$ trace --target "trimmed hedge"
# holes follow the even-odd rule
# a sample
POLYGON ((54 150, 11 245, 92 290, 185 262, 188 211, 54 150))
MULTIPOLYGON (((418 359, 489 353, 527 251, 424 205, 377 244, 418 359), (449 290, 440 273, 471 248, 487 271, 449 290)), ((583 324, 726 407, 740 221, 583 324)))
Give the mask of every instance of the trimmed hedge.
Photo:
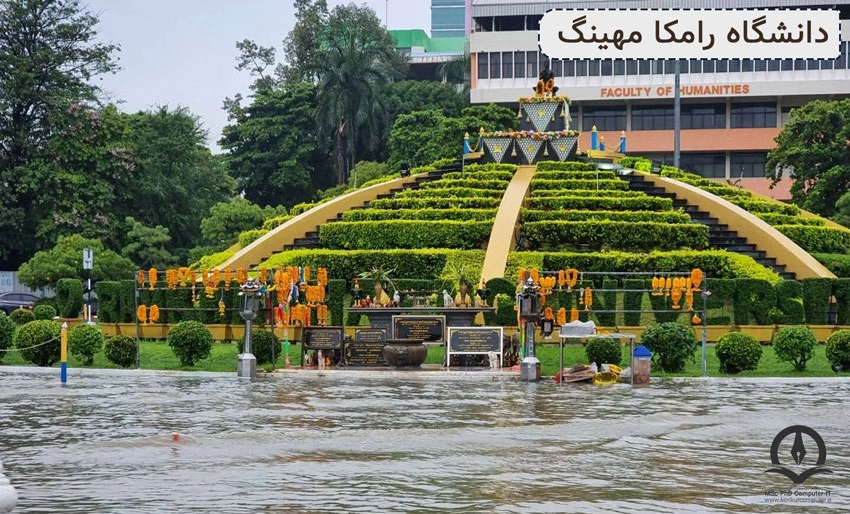
POLYGON ((432 188, 428 189, 410 189, 400 192, 395 195, 395 199, 418 198, 501 198, 504 194, 504 190, 464 188, 432 188))
POLYGON ((566 162, 554 161, 542 161, 537 163, 537 171, 595 171, 597 167, 596 163, 588 162, 582 162, 570 161, 566 162))
POLYGON ((438 248, 471 249, 478 248, 489 239, 493 221, 443 221, 436 223, 429 221, 405 220, 342 222, 323 224, 320 229, 320 245, 325 248, 336 249, 347 249, 438 248))
POLYGON ((668 211, 673 209, 673 200, 666 198, 644 196, 638 197, 613 197, 591 196, 576 196, 572 197, 533 197, 528 199, 527 208, 534 210, 576 209, 597 210, 645 210, 668 211))
POLYGON ((638 191, 611 189, 563 189, 535 190, 532 185, 532 198, 537 197, 582 197, 589 196, 609 198, 640 197, 648 197, 645 193, 638 191))
POLYGON ((495 171, 500 171, 514 173, 518 170, 518 166, 516 164, 500 163, 495 163, 479 164, 475 163, 466 166, 464 171, 467 173, 475 173, 495 171))
POLYGON ((785 204, 778 202, 770 202, 762 200, 755 200, 731 198, 730 202, 752 213, 768 213, 783 214, 793 216, 799 215, 800 211, 798 207, 793 205, 785 204))
POLYGON ((116 281, 102 281, 96 283, 95 288, 99 303, 97 315, 99 321, 105 323, 115 323, 121 321, 120 302, 120 282, 116 281))
POLYGON ((356 209, 344 213, 342 220, 347 222, 354 221, 412 220, 443 220, 476 221, 493 220, 497 214, 497 209, 411 209, 395 210, 373 209, 356 209))
POLYGON ((534 175, 534 180, 540 179, 547 180, 593 180, 594 182, 598 179, 603 180, 609 180, 616 179, 617 175, 612 171, 608 170, 590 171, 542 171, 538 170, 534 175))
POLYGON ((681 211, 604 211, 582 210, 551 211, 523 209, 521 213, 521 221, 526 222, 549 221, 575 221, 600 220, 639 222, 678 223, 691 223, 691 218, 685 213, 681 211))
POLYGON ((509 180, 481 179, 477 178, 454 178, 450 179, 442 179, 435 181, 423 183, 420 187, 422 189, 461 188, 470 188, 490 190, 505 190, 509 184, 509 180))
POLYGON ((269 231, 281 225, 294 218, 294 216, 290 215, 284 215, 280 216, 275 216, 271 218, 266 219, 263 223, 261 228, 266 231, 269 231))
POLYGON ((721 336, 716 345, 716 354, 720 363, 720 371, 724 373, 738 373, 742 371, 752 370, 756 370, 763 351, 760 342, 753 337, 747 334, 738 332, 731 332, 721 336))
POLYGON ((238 241, 241 248, 245 248, 258 239, 270 231, 266 229, 254 229, 241 232, 238 237, 238 241))
POLYGON ((808 278, 801 281, 803 289, 803 303, 806 323, 812 325, 822 325, 826 324, 833 279, 827 278, 808 278))
POLYGON ((738 279, 736 283, 734 302, 734 320, 736 325, 748 325, 753 323, 760 325, 768 325, 772 323, 769 313, 776 305, 776 293, 772 284, 764 280, 752 279, 738 279))
POLYGON ((406 198, 380 199, 371 202, 370 207, 377 209, 389 209, 393 210, 406 209, 489 209, 498 208, 501 202, 501 198, 416 198, 408 197, 406 198))
POLYGON ((781 225, 794 225, 817 226, 825 226, 826 223, 824 219, 820 218, 806 218, 799 216, 792 216, 784 214, 768 213, 757 213, 754 215, 772 226, 781 225))
POLYGON ((22 358, 40 367, 49 367, 60 360, 60 339, 61 327, 59 323, 51 320, 36 320, 25 324, 18 329, 13 338, 13 344, 19 351, 22 358))
POLYGON ((83 287, 80 279, 72 279, 61 279, 57 282, 56 291, 56 298, 58 314, 62 318, 76 318, 80 313, 84 304, 83 297, 83 287))
POLYGON ((850 248, 850 230, 821 226, 785 225, 778 225, 775 228, 808 252, 831 253, 846 253, 850 248))
MULTIPOLYGON (((495 180, 509 182, 513 176, 513 172, 509 171, 479 171, 473 172, 466 171, 462 172, 448 172, 443 174, 440 180, 464 180, 468 179, 473 180, 495 180)), ((427 185, 426 182, 423 186, 427 185)))
POLYGON ((776 293, 776 309, 778 314, 777 319, 773 320, 775 323, 791 325, 802 324, 805 320, 805 311, 803 305, 803 287, 801 283, 795 280, 783 280, 775 284, 774 288, 776 293))
POLYGON ((814 355, 814 349, 817 344, 817 340, 813 332, 805 327, 785 327, 778 331, 774 337, 773 344, 774 351, 779 361, 790 362, 796 371, 804 371, 807 363, 814 355))
POLYGON ((850 255, 822 253, 812 253, 810 254, 839 278, 850 278, 850 255))
POLYGON ((677 224, 646 222, 594 220, 590 221, 559 221, 531 222, 523 224, 523 233, 534 248, 558 247, 565 244, 574 245, 588 244, 594 249, 605 245, 623 250, 628 249, 643 251, 660 250, 668 250, 684 247, 692 248, 707 247, 709 231, 707 226, 699 224, 677 224))
POLYGON ((726 199, 734 198, 743 199, 749 199, 753 198, 752 193, 747 190, 734 188, 721 185, 705 185, 700 187, 704 191, 726 199))
POLYGON ((544 190, 577 189, 582 190, 629 190, 629 182, 617 179, 566 179, 568 180, 558 179, 554 180, 546 179, 534 178, 531 183, 531 188, 533 191, 544 190))

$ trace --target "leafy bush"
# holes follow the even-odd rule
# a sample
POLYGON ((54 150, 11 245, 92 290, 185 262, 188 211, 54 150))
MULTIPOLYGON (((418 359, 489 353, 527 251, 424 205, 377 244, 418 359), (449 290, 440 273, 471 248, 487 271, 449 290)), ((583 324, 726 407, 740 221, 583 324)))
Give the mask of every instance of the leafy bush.
MULTIPOLYGON (((252 352, 256 359, 258 364, 273 363, 272 352, 274 348, 274 355, 275 359, 281 355, 282 345, 278 339, 271 331, 259 329, 252 329, 251 333, 252 337, 252 352)), ((238 345, 240 354, 244 345, 244 334, 238 345)))
POLYGON ((619 342, 614 339, 606 339, 596 338, 590 340, 587 344, 585 348, 586 355, 589 363, 597 363, 597 365, 606 364, 612 364, 619 365, 622 360, 622 351, 619 342))
MULTIPOLYGON (((471 166, 467 166, 466 170, 461 172, 447 172, 442 175, 441 180, 464 180, 468 179, 483 180, 496 180, 504 182, 509 182, 513 176, 514 171, 503 171, 495 170, 470 172, 471 166)), ((427 186, 427 183, 422 185, 421 187, 427 186)))
POLYGON ((780 361, 792 363, 795 370, 800 371, 805 370, 807 361, 813 357, 815 348, 817 341, 813 333, 807 327, 785 327, 777 332, 773 341, 774 352, 780 361))
POLYGON ((532 180, 531 187, 532 191, 561 190, 568 190, 572 189, 579 190, 628 190, 630 184, 626 181, 617 179, 602 179, 598 180, 594 179, 544 179, 536 178, 532 180))
POLYGON ((97 313, 98 321, 106 323, 115 323, 121 321, 120 312, 120 282, 116 281, 98 281, 95 287, 97 294, 99 305, 97 313))
POLYGON ((798 215, 800 211, 796 205, 784 204, 777 201, 768 201, 755 199, 748 199, 730 198, 729 201, 749 212, 754 213, 773 213, 794 216, 798 215))
POLYGON ((762 355, 762 348, 760 342, 753 337, 747 334, 738 332, 731 332, 721 336, 717 343, 715 348, 717 356, 720 362, 720 371, 726 373, 738 373, 742 371, 757 369, 758 363, 762 355))
POLYGON ((56 309, 52 306, 47 304, 42 304, 34 307, 33 312, 34 318, 37 320, 51 320, 56 317, 57 313, 56 309))
POLYGON ((770 213, 757 213, 756 216, 772 226, 783 225, 797 225, 820 226, 825 226, 826 223, 824 219, 820 218, 804 218, 800 216, 794 216, 782 214, 770 213))
POLYGON ((61 328, 58 323, 48 320, 35 320, 20 327, 14 337, 14 346, 20 351, 20 355, 26 360, 39 366, 48 367, 59 361, 61 348, 60 337, 61 328))
POLYGON ((98 325, 92 325, 85 323, 76 326, 69 331, 68 336, 69 351, 75 356, 82 361, 84 365, 89 366, 93 365, 94 355, 102 350, 103 346, 103 337, 101 329, 98 325))
POLYGON ((59 316, 63 318, 76 318, 80 313, 84 303, 83 298, 83 289, 81 281, 77 279, 62 279, 57 282, 56 293, 56 297, 58 312, 59 316))
POLYGON ((167 338, 167 342, 175 355, 180 361, 183 366, 193 366, 196 362, 207 358, 211 353, 213 341, 212 335, 205 325, 197 321, 182 321, 173 326, 169 331, 167 338))
POLYGON ((9 315, 11 319, 16 325, 20 326, 35 320, 35 316, 33 312, 27 309, 19 308, 15 310, 9 315))
POLYGON ((826 324, 832 287, 835 279, 829 278, 806 278, 801 281, 803 288, 803 304, 805 311, 805 319, 807 324, 812 325, 821 325, 826 324))
POLYGON ((504 195, 504 190, 498 189, 480 189, 467 187, 441 188, 434 187, 427 189, 408 189, 394 195, 396 199, 417 198, 500 198, 504 195))
MULTIPOLYGON (((681 211, 633 211, 577 210, 555 211, 522 209, 521 218, 523 222, 548 221, 583 221, 598 220, 640 222, 675 223, 691 223, 691 218, 685 213, 681 211)), ((369 210, 362 209, 351 212, 369 212, 369 210)))
POLYGON ((509 184, 509 180, 501 180, 481 178, 473 178, 460 178, 442 179, 430 182, 426 182, 421 185, 419 189, 426 189, 463 188, 469 188, 504 191, 509 184))
POLYGON ((836 371, 850 371, 850 330, 839 330, 831 335, 828 339, 826 345, 826 356, 836 371))
POLYGON ((591 197, 597 197, 610 199, 619 198, 650 198, 644 192, 640 191, 613 189, 598 189, 591 188, 587 189, 550 189, 532 190, 532 198, 560 198, 591 197))
POLYGON ((135 340, 126 335, 116 335, 105 340, 105 356, 110 362, 123 368, 127 368, 135 364, 137 355, 137 349, 135 340))
POLYGON ((241 248, 245 248, 258 239, 264 235, 269 232, 269 230, 263 229, 253 229, 251 230, 244 231, 239 234, 238 241, 241 248))
POLYGON ((653 353, 653 362, 662 370, 668 372, 680 372, 684 367, 686 358, 693 357, 699 344, 691 329, 675 322, 669 322, 649 326, 639 341, 653 353))
POLYGON ((416 198, 409 197, 405 198, 380 199, 370 202, 370 207, 377 209, 453 209, 489 209, 498 208, 501 202, 501 198, 486 198, 482 197, 466 198, 416 198))
POLYGON ((348 211, 343 214, 342 221, 371 221, 394 220, 446 220, 469 221, 482 221, 495 219, 497 209, 411 209, 395 210, 373 209, 357 209, 348 211))
POLYGON ((470 249, 478 248, 489 238, 493 223, 489 221, 478 222, 444 221, 438 222, 410 220, 389 220, 376 222, 369 221, 361 222, 341 222, 322 225, 320 229, 320 245, 326 248, 347 249, 433 248, 447 248, 470 249))
POLYGON ((672 210, 673 204, 672 200, 667 198, 643 196, 633 197, 578 196, 564 196, 562 197, 532 197, 528 199, 528 208, 535 210, 554 210, 577 209, 602 210, 646 210, 667 211, 672 210))
POLYGON ((839 278, 850 278, 850 255, 840 254, 816 253, 811 254, 815 258, 832 272, 839 278))
POLYGON ((570 161, 566 162, 554 161, 542 161, 537 163, 537 171, 594 171, 597 167, 595 163, 570 161))
POLYGON ((7 352, 3 351, 9 349, 12 347, 15 330, 15 324, 10 317, 6 315, 3 311, 0 311, 0 363, 7 352))
POLYGON ((645 251, 674 249, 682 247, 695 248, 708 247, 708 227, 700 224, 672 224, 668 223, 592 220, 590 221, 553 221, 524 223, 523 231, 533 248, 557 247, 566 244, 574 245, 587 244, 594 248, 598 248, 604 245, 624 250, 628 249, 645 251))
POLYGON ((617 175, 612 171, 605 170, 593 171, 542 171, 538 170, 534 176, 534 180, 593 180, 595 184, 596 179, 603 180, 612 180, 617 179, 617 175))
POLYGON ((620 160, 620 164, 626 168, 631 168, 636 170, 650 172, 652 164, 651 160, 642 157, 636 156, 628 156, 620 160))
POLYGON ((808 252, 831 253, 847 253, 850 248, 850 230, 823 226, 783 225, 775 226, 775 228, 808 252))

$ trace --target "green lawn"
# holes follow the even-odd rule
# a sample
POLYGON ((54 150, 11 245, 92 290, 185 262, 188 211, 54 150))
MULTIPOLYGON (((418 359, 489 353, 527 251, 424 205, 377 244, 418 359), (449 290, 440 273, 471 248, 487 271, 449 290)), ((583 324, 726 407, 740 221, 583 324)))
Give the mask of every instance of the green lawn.
MULTIPOLYGON (((163 341, 141 341, 141 365, 142 369, 220 372, 235 372, 239 350, 236 344, 220 343, 214 345, 210 357, 200 362, 194 367, 181 366, 168 345, 163 341)), ((734 375, 723 374, 719 372, 719 364, 712 344, 707 347, 707 365, 708 375, 715 377, 731 376, 748 377, 828 377, 835 376, 825 355, 825 345, 817 345, 813 359, 808 362, 807 369, 797 373, 789 363, 780 362, 776 357, 771 346, 764 346, 762 359, 757 370, 734 375)), ((536 353, 541 362, 541 373, 545 376, 551 376, 557 373, 558 361, 558 345, 538 345, 536 353)), ((680 373, 668 374, 652 369, 653 376, 668 377, 701 377, 700 350, 694 353, 695 360, 687 362, 685 370, 680 373)), ((587 362, 583 345, 569 345, 564 348, 564 366, 570 367, 578 363, 587 362)), ((443 362, 444 348, 437 346, 430 346, 426 363, 437 364, 443 362)), ((17 352, 5 353, 1 363, 8 365, 28 365, 17 352)), ((95 357, 93 368, 118 368, 114 364, 110 363, 101 351, 95 357)), ((293 366, 300 366, 300 346, 293 344, 290 348, 290 361, 293 366)), ((69 356, 69 366, 73 368, 82 367, 79 361, 73 356, 69 356)), ((628 366, 628 345, 623 350, 623 367, 628 366)), ((277 360, 275 368, 284 368, 285 358, 282 354, 277 360)), ((261 367, 270 371, 273 366, 266 364, 261 367)))

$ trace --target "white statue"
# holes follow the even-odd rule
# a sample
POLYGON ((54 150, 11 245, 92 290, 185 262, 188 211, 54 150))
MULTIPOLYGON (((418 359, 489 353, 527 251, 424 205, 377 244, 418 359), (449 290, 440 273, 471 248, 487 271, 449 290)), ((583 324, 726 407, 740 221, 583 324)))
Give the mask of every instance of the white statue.
POLYGON ((454 302, 451 296, 447 291, 448 290, 443 290, 443 297, 444 307, 447 308, 452 307, 454 306, 454 302))
POLYGON ((395 306, 399 306, 400 304, 400 295, 398 291, 399 290, 395 290, 393 296, 393 302, 395 306))

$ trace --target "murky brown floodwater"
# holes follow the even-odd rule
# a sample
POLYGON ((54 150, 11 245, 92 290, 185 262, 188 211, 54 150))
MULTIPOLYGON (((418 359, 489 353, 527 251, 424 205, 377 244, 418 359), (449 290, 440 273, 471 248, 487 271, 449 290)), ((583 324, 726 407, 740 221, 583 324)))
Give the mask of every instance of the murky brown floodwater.
MULTIPOLYGON (((540 384, 372 380, 286 379, 241 383, 234 378, 165 377, 136 375, 71 377, 69 387, 61 388, 57 376, 0 371, 0 457, 21 498, 15 513, 473 512, 541 513, 546 512, 631 513, 684 512, 850 512, 850 381, 724 380, 666 382, 643 388, 540 384), (765 504, 765 490, 789 490, 789 479, 769 472, 771 441, 780 430, 795 423, 811 426, 825 439, 832 474, 816 475, 797 489, 830 491, 830 504, 765 504), (170 441, 174 431, 184 435, 180 443, 170 441)), ((808 464, 816 458, 816 447, 807 444, 808 464)))

